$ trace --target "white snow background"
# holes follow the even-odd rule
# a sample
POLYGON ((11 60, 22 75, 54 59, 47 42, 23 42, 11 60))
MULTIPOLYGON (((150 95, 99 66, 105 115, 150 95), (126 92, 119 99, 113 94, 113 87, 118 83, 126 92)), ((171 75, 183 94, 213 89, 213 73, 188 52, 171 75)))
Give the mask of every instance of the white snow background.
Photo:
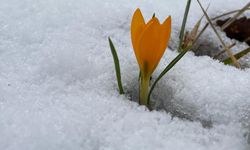
MULTIPOLYGON (((249 150, 248 135, 250 128, 250 69, 240 70, 230 66, 226 66, 206 56, 197 57, 191 52, 187 53, 184 57, 161 81, 155 90, 152 98, 160 108, 162 107, 168 111, 149 111, 129 99, 137 94, 138 67, 130 41, 130 23, 133 12, 139 6, 147 20, 155 13, 162 22, 168 15, 172 15, 173 29, 170 45, 176 45, 186 1, 184 0, 64 0, 1 0, 0 7, 0 150, 184 150, 249 150), (127 93, 124 97, 118 94, 113 61, 107 39, 110 35, 117 49, 121 65, 123 83, 127 93)), ((211 0, 211 1, 202 1, 205 7, 210 2, 209 15, 214 16, 224 12, 240 8, 246 4, 249 0, 211 0)), ((187 26, 189 30, 203 14, 196 2, 193 1, 187 26)), ((153 77, 154 79, 160 72, 177 54, 168 49, 153 77)), ((208 30, 203 37, 213 41, 218 42, 212 31, 208 30)))

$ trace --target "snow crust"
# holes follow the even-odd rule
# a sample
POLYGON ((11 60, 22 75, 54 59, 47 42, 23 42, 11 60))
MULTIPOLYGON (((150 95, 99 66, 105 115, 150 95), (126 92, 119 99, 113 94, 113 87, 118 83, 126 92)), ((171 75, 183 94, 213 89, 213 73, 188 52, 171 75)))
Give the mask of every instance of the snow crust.
MULTIPOLYGON (((173 18, 173 30, 170 45, 174 47, 178 41, 178 35, 185 6, 185 0, 157 0, 128 0, 77 0, 1 0, 0 13, 0 150, 7 150, 81 150, 171 150, 249 150, 248 137, 250 129, 250 69, 240 70, 230 66, 226 66, 206 56, 196 57, 190 51, 157 86, 152 98, 158 106, 167 111, 150 111, 128 99, 135 99, 137 92, 138 67, 133 52, 130 40, 130 21, 135 8, 140 7, 144 15, 148 19, 155 13, 162 22, 169 14, 173 18), (107 36, 111 36, 119 54, 122 71, 122 77, 127 93, 124 97, 118 94, 112 57, 107 40, 107 36)), ((202 1, 205 7, 210 2, 209 13, 212 16, 231 10, 238 9, 246 4, 248 0, 218 0, 214 1, 202 1)), ((187 28, 191 29, 202 13, 197 3, 193 1, 187 28)), ((178 54, 168 49, 152 79, 178 54)), ((213 42, 216 38, 210 30, 203 35, 213 42)))

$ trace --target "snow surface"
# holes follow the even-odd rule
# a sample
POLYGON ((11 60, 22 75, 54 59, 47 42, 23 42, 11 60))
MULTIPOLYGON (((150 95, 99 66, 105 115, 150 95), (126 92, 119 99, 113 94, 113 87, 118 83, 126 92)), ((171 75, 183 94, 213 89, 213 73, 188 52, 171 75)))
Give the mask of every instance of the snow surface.
MULTIPOLYGON (((146 18, 150 18, 154 12, 162 20, 170 14, 173 19, 173 30, 170 44, 174 47, 178 41, 178 32, 180 27, 185 6, 185 0, 142 0, 138 1, 132 0, 38 0, 1 0, 0 11, 0 119, 0 150, 81 150, 184 150, 249 150, 248 135, 250 128, 250 69, 240 70, 230 66, 226 66, 206 56, 196 57, 190 51, 158 85, 153 94, 153 98, 157 106, 167 110, 155 111, 151 112, 128 99, 136 100, 138 69, 131 45, 130 38, 130 21, 135 8, 140 7, 146 18), (123 83, 127 92, 126 96, 120 96, 117 91, 113 62, 107 40, 107 36, 111 36, 117 48, 121 63, 123 83)), ((249 0, 212 0, 209 9, 209 14, 213 16, 231 10, 237 9, 246 4, 249 0)), ((189 30, 200 17, 202 13, 197 3, 193 2, 187 27, 189 30)), ((153 78, 178 54, 167 50, 153 78)), ((208 40, 217 41, 216 37, 209 31, 204 35, 208 40)), ((205 7, 210 1, 202 1, 205 7)))

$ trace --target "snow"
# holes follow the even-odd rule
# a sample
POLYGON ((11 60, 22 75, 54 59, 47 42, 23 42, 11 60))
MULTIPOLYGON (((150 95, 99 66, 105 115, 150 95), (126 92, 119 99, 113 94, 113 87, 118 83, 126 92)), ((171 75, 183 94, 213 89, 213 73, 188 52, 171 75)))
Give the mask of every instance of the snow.
MULTIPOLYGON (((191 52, 187 53, 181 61, 161 81, 156 88, 152 98, 158 107, 166 110, 150 111, 134 102, 137 96, 137 87, 138 69, 130 41, 130 21, 135 8, 140 7, 146 19, 150 18, 154 11, 161 21, 170 14, 173 19, 173 30, 170 45, 174 48, 178 40, 178 34, 186 1, 143 0, 139 1, 129 0, 80 0, 76 1, 72 0, 2 0, 0 7, 0 122, 0 150, 7 150, 62 150, 66 149, 79 150, 153 150, 183 150, 249 150, 248 136, 250 129, 250 69, 240 70, 230 66, 226 66, 206 56, 198 57, 191 52), (112 57, 107 40, 107 36, 111 36, 119 54, 122 72, 122 79, 127 93, 123 97, 118 94, 112 57)), ((238 9, 246 4, 248 0, 218 0, 210 2, 209 13, 212 16, 231 10, 238 9)), ((201 17, 202 13, 198 5, 193 1, 187 28, 191 29, 194 23, 201 17)), ((178 54, 168 49, 152 79, 178 54)), ((212 35, 212 30, 208 30, 203 36, 216 43, 216 36, 212 35)), ((205 7, 209 2, 202 1, 205 7)))

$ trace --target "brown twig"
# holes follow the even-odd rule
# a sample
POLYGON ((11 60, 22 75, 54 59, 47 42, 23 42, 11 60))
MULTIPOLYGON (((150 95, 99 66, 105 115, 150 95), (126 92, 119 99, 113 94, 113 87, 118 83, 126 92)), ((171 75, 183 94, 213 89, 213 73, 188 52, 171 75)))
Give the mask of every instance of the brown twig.
MULTIPOLYGON (((225 16, 228 15, 235 13, 241 10, 242 9, 238 9, 238 10, 231 11, 220 15, 210 19, 213 20, 213 21, 220 18, 225 16)), ((209 24, 210 23, 206 23, 202 29, 197 36, 198 38, 197 37, 194 41, 195 44, 196 40, 198 40, 198 39, 204 32, 207 28, 209 24)), ((250 39, 247 39, 247 41, 250 40, 250 39)), ((250 10, 250 8, 247 9, 250 10)), ((194 51, 196 51, 195 49, 194 51)))
MULTIPOLYGON (((198 39, 204 32, 208 26, 210 24, 207 23, 202 29, 196 37, 193 42, 194 45, 198 39)), ((192 51, 194 51, 194 52, 198 50, 196 49, 192 51)))
MULTIPOLYGON (((224 50, 221 51, 212 58, 217 59, 218 59, 219 56, 226 52, 225 48, 224 50)), ((236 44, 236 42, 235 42, 229 46, 230 49, 234 47, 236 44)))
MULTIPOLYGON (((211 20, 215 20, 225 16, 233 14, 238 12, 242 9, 237 9, 239 10, 235 10, 228 12, 225 13, 220 15, 213 18, 211 18, 211 20)), ((250 8, 245 9, 248 10, 250 10, 250 8)))
POLYGON ((234 56, 232 52, 228 46, 226 46, 226 45, 222 39, 217 31, 208 15, 205 10, 201 4, 199 0, 196 1, 199 3, 199 4, 207 20, 214 31, 218 38, 222 44, 227 53, 232 60, 234 65, 236 66, 234 67, 240 68, 240 65, 234 56))
POLYGON ((250 41, 250 37, 246 38, 243 42, 247 42, 250 41))
POLYGON ((250 7, 250 1, 248 4, 243 7, 240 11, 239 10, 237 14, 236 14, 230 19, 222 26, 222 30, 224 30, 229 26, 242 14, 250 7))

